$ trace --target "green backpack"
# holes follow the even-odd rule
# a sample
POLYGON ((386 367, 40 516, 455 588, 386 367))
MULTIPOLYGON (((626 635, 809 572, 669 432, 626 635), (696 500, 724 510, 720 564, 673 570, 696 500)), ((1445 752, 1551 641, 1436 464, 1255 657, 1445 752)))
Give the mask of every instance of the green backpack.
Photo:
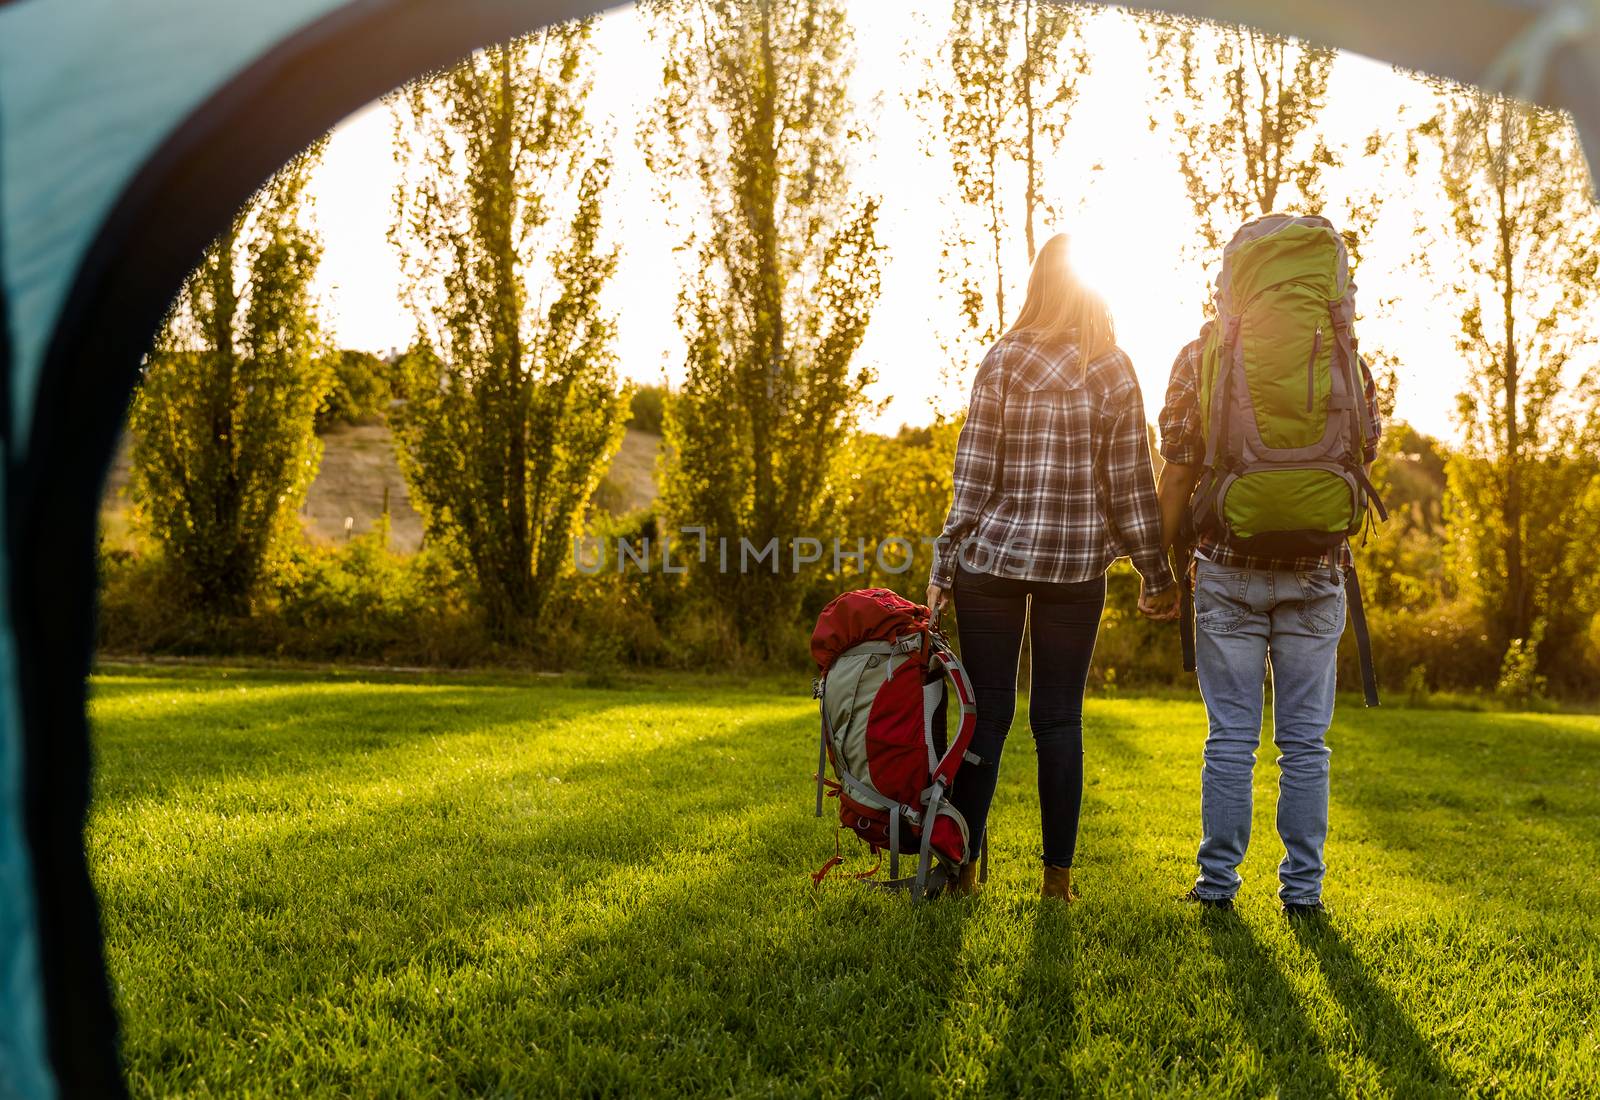
POLYGON ((1363 468, 1364 446, 1375 436, 1352 334, 1354 303, 1345 244, 1325 218, 1268 215, 1244 225, 1225 249, 1216 300, 1219 320, 1211 326, 1202 354, 1200 385, 1206 472, 1193 501, 1191 520, 1196 531, 1226 534, 1242 551, 1274 557, 1318 556, 1360 531, 1370 509, 1383 510, 1363 468))
MULTIPOLYGON (((1376 438, 1353 334, 1354 301, 1346 245, 1327 219, 1273 214, 1246 223, 1226 246, 1216 299, 1218 319, 1209 329, 1202 352, 1199 383, 1205 445, 1204 471, 1190 504, 1189 533, 1223 533, 1242 551, 1272 558, 1320 556, 1359 532, 1372 514, 1388 516, 1364 469, 1365 446, 1376 438)), ((1358 581, 1352 569, 1343 578, 1360 658, 1364 693, 1369 707, 1378 705, 1377 685, 1358 581)), ((1194 670, 1192 603, 1186 591, 1182 619, 1185 668, 1194 670)))

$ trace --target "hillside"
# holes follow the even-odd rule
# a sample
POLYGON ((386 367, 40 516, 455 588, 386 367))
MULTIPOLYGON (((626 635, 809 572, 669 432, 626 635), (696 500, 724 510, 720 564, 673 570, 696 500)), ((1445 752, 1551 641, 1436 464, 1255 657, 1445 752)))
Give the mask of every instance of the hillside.
MULTIPOLYGON (((396 458, 392 435, 385 424, 334 427, 322 436, 324 451, 321 465, 301 513, 307 531, 320 540, 335 541, 372 531, 387 502, 391 515, 390 546, 404 553, 415 552, 424 538, 421 516, 412 508, 408 489, 396 458)), ((656 497, 654 471, 660 436, 629 428, 596 498, 596 506, 619 514, 649 506, 656 497)), ((101 514, 105 537, 114 542, 126 538, 130 452, 128 437, 123 437, 109 477, 101 514)))

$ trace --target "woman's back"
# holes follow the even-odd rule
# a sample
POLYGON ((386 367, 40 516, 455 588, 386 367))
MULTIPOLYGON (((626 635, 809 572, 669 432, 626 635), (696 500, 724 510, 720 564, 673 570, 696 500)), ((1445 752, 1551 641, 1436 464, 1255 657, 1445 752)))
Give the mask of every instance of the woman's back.
POLYGON ((954 470, 955 498, 945 537, 976 544, 964 560, 981 571, 1039 581, 1076 582, 1098 575, 1119 555, 1139 553, 1146 561, 1159 552, 1159 531, 1141 393, 1129 358, 1114 345, 1085 364, 1076 341, 1011 332, 994 345, 979 368, 954 470))

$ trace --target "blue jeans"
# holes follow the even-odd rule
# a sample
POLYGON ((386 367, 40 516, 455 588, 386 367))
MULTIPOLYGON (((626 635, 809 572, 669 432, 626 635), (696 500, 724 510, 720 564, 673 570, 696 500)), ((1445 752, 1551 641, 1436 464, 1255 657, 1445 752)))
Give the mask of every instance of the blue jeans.
POLYGON ((1197 672, 1209 719, 1202 777, 1202 837, 1196 893, 1203 898, 1232 898, 1242 882, 1237 871, 1249 845, 1252 816, 1252 773, 1262 726, 1265 682, 1270 666, 1274 704, 1274 734, 1280 771, 1276 826, 1286 852, 1280 864, 1280 899, 1287 904, 1320 901, 1329 799, 1329 751, 1324 740, 1334 709, 1337 646, 1346 620, 1343 584, 1325 570, 1309 572, 1251 570, 1217 565, 1199 558, 1195 588, 1197 672))

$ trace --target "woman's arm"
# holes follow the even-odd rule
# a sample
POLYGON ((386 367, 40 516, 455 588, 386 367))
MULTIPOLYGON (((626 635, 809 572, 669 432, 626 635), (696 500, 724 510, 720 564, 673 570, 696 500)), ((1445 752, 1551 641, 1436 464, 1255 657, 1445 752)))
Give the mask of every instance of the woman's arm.
POLYGON ((936 549, 928 584, 947 592, 952 584, 961 543, 974 529, 985 505, 999 488, 1004 452, 1004 400, 998 372, 980 369, 959 439, 954 462, 952 503, 936 549))
POLYGON ((1113 411, 1114 416, 1105 453, 1106 514, 1116 536, 1129 553, 1135 567, 1144 580, 1144 599, 1155 600, 1176 586, 1163 545, 1161 514, 1158 504, 1142 397, 1136 382, 1128 387, 1113 411))

